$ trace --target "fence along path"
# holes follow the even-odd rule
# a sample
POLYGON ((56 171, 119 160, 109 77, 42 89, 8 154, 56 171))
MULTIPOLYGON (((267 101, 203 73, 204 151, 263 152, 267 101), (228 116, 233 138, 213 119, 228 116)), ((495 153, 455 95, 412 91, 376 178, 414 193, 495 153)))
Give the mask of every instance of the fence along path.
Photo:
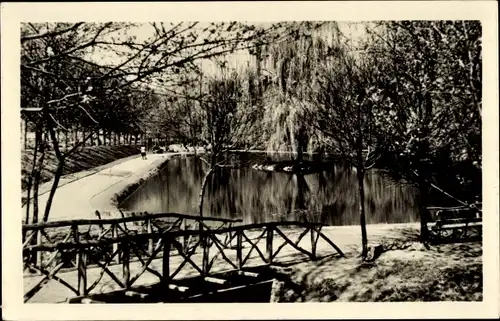
POLYGON ((343 257, 342 251, 327 237, 322 233, 320 224, 297 222, 275 222, 243 225, 241 220, 204 217, 173 213, 152 214, 140 213, 141 215, 114 219, 73 220, 23 225, 24 293, 24 302, 64 301, 71 296, 84 296, 121 289, 131 289, 134 284, 150 284, 159 282, 167 288, 175 288, 175 280, 194 275, 200 275, 213 282, 212 273, 223 271, 238 270, 251 266, 270 265, 287 257, 301 254, 303 258, 316 259, 318 255, 318 242, 322 242, 334 251, 343 257))

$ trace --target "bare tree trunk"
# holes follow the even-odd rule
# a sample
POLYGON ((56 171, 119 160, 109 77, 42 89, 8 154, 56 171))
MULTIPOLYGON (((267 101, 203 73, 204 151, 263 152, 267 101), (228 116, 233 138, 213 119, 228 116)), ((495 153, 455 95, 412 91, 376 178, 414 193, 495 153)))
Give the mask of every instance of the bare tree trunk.
POLYGON ((55 173, 54 179, 49 195, 46 205, 43 218, 43 222, 47 221, 49 216, 52 203, 59 181, 63 173, 64 166, 65 162, 65 156, 60 153, 59 141, 57 139, 53 129, 49 129, 55 153, 59 163, 55 173))
MULTIPOLYGON (((43 166, 45 155, 45 147, 47 140, 47 136, 40 135, 40 152, 41 154, 38 160, 37 165, 35 170, 33 192, 33 206, 32 223, 34 224, 38 223, 39 207, 38 199, 39 193, 39 189, 41 181, 41 173, 43 166)), ((34 254, 28 259, 35 264, 42 263, 38 260, 40 259, 40 254, 34 254)), ((36 237, 31 240, 31 245, 36 245, 38 241, 38 237, 36 237)), ((29 224, 29 217, 27 217, 26 223, 29 224)), ((41 231, 37 231, 37 236, 41 231)), ((28 198, 28 203, 30 201, 28 198)))
MULTIPOLYGON (((94 144, 94 137, 92 136, 94 136, 93 134, 90 138, 90 146, 93 146, 94 144)), ((85 127, 83 130, 83 136, 84 138, 86 134, 85 131, 85 127)))
POLYGON ((65 162, 65 158, 63 156, 60 160, 59 158, 59 163, 55 174, 54 181, 51 188, 49 196, 47 201, 43 218, 43 222, 47 222, 49 216, 52 203, 57 187, 63 172, 65 162))
MULTIPOLYGON (((293 157, 292 159, 295 159, 295 155, 294 154, 297 150, 297 148, 294 130, 293 129, 293 125, 291 121, 288 121, 288 131, 287 129, 289 141, 289 146, 291 150, 293 157)), ((297 156, 298 158, 298 155, 297 156)))
POLYGON ((26 118, 24 121, 24 149, 26 152, 27 148, 27 132, 28 122, 26 118))
POLYGON ((100 130, 98 127, 96 130, 97 141, 97 145, 100 146, 102 145, 102 142, 100 136, 100 130))
POLYGON ((202 217, 203 217, 203 213, 204 197, 207 184, 212 174, 215 169, 213 166, 205 176, 203 180, 199 196, 199 206, 198 204, 199 212, 199 216, 202 217))
POLYGON ((303 152, 302 147, 299 143, 299 145, 297 149, 297 157, 296 161, 299 163, 303 161, 303 152))
POLYGON ((37 223, 38 221, 39 208, 38 205, 38 195, 41 177, 41 172, 43 168, 43 163, 45 156, 45 146, 47 142, 47 137, 46 135, 41 139, 40 150, 41 154, 39 160, 38 158, 36 173, 35 171, 34 183, 33 190, 34 188, 33 203, 33 210, 32 223, 37 223))
POLYGON ((418 186, 419 190, 419 204, 420 226, 421 232, 420 239, 421 243, 426 243, 429 237, 428 222, 428 212, 426 208, 427 204, 428 187, 423 177, 420 173, 418 178, 419 182, 418 186))
POLYGON ((298 134, 296 138, 297 142, 297 162, 302 162, 303 160, 303 158, 304 150, 307 149, 307 145, 306 132, 304 127, 301 127, 298 134))
POLYGON ((261 79, 262 71, 262 47, 258 46, 257 45, 255 49, 256 65, 257 83, 258 95, 259 99, 262 95, 262 83, 261 79))
POLYGON ((30 200, 31 196, 31 192, 33 185, 33 180, 37 169, 36 165, 38 149, 41 142, 41 136, 38 129, 36 131, 35 144, 33 153, 32 168, 30 176, 28 180, 27 193, 26 207, 25 224, 29 224, 30 203, 32 202, 30 200))
POLYGON ((76 125, 74 129, 73 137, 74 135, 74 137, 72 146, 76 145, 76 144, 78 140, 78 125, 76 125))
POLYGON ((69 140, 68 137, 68 131, 65 131, 65 151, 69 150, 68 149, 69 140))
MULTIPOLYGON (((205 176, 203 180, 202 185, 199 196, 199 217, 203 217, 204 196, 207 184, 215 168, 213 166, 205 176)), ((205 250, 207 245, 206 243, 206 239, 203 235, 203 227, 200 220, 199 226, 198 226, 200 238, 201 246, 205 250)), ((203 265, 205 266, 205 262, 203 265)))
POLYGON ((368 254, 367 235, 366 226, 365 205, 365 201, 364 178, 364 169, 358 166, 357 171, 358 184, 359 196, 360 201, 359 202, 359 206, 360 222, 362 237, 362 251, 361 255, 364 260, 368 254))

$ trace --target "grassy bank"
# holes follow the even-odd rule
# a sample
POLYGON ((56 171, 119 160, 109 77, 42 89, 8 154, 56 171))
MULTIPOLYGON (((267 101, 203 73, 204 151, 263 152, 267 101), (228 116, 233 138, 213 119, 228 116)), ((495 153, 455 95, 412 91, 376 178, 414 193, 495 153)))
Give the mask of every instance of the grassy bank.
MULTIPOLYGON (((139 150, 137 146, 126 145, 124 146, 94 146, 84 147, 79 151, 68 157, 64 166, 63 175, 67 175, 101 166, 119 159, 138 154, 139 150)), ((22 181, 22 189, 26 190, 28 178, 31 173, 33 158, 33 150, 22 151, 21 159, 22 165, 21 179, 22 181)), ((42 183, 49 181, 53 178, 58 164, 58 162, 54 152, 46 153, 45 166, 41 173, 42 183)))
POLYGON ((360 250, 353 247, 346 258, 327 258, 314 262, 304 262, 284 270, 287 277, 278 290, 278 302, 329 302, 333 301, 346 302, 451 301, 481 301, 483 288, 482 271, 482 242, 474 242, 434 245, 427 249, 416 241, 411 235, 407 234, 399 239, 379 239, 375 241, 383 248, 382 253, 372 261, 362 262, 356 254, 360 250))

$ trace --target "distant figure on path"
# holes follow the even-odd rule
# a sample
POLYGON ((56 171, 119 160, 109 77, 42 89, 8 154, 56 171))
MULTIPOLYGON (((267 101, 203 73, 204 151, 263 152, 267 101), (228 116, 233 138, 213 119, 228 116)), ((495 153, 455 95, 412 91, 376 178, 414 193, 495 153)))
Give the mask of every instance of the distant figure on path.
POLYGON ((141 153, 142 159, 147 159, 146 154, 146 150, 145 146, 141 146, 141 153))

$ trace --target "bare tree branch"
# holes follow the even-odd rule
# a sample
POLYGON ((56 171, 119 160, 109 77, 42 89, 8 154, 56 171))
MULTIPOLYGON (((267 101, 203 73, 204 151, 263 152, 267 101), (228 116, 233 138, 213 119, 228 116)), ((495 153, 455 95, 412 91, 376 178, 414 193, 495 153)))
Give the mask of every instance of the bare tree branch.
POLYGON ((46 32, 42 34, 32 35, 22 36, 21 38, 21 42, 24 42, 39 39, 48 37, 52 37, 64 34, 65 33, 76 30, 79 27, 83 24, 83 22, 80 22, 76 23, 70 27, 58 31, 46 32))

